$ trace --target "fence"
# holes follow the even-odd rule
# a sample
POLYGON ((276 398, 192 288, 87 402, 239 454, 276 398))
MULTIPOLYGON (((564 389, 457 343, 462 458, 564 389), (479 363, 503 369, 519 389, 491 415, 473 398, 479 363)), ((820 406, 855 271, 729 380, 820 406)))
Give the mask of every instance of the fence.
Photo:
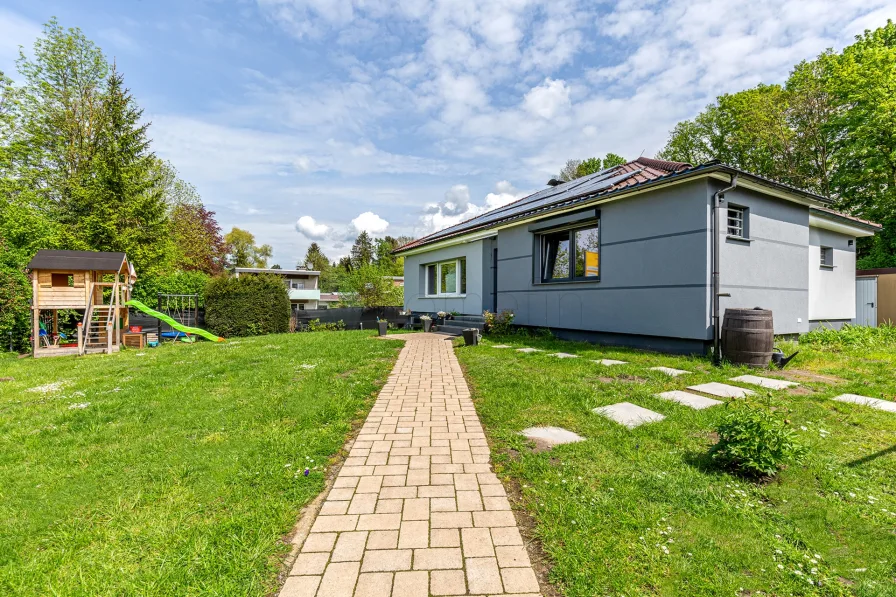
POLYGON ((346 329, 375 329, 378 318, 397 325, 403 325, 407 323, 407 317, 399 314, 401 307, 346 307, 339 308, 312 310, 299 310, 292 312, 296 317, 297 329, 307 326, 308 322, 317 319, 322 323, 335 323, 343 320, 346 329))

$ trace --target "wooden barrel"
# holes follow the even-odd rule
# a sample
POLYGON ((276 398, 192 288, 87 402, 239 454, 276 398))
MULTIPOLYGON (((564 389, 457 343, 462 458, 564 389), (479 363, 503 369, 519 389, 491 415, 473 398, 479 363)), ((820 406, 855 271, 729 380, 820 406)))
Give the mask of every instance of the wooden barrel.
POLYGON ((763 368, 769 365, 774 347, 773 315, 771 310, 756 309, 725 309, 721 336, 722 356, 733 364, 743 364, 757 368, 763 368))

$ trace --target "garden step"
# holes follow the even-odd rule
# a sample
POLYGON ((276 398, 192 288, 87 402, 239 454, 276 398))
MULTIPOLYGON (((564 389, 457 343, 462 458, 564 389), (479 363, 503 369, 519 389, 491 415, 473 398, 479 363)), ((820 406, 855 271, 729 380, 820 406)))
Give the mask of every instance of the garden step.
POLYGON ((437 325, 438 329, 436 333, 441 333, 447 335, 458 336, 462 335, 464 329, 468 329, 468 326, 458 327, 460 326, 446 325, 437 325))

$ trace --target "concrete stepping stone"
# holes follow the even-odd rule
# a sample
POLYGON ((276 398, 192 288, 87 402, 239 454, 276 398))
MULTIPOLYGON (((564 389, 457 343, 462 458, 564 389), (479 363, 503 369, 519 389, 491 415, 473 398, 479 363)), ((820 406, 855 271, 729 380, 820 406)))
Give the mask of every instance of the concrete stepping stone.
POLYGON ((751 375, 742 375, 742 376, 731 378, 731 381, 736 381, 771 389, 779 390, 786 389, 790 387, 794 387, 799 385, 798 383, 772 378, 768 378, 751 375))
POLYGON ((709 398, 686 392, 677 390, 673 390, 657 394, 658 398, 671 401, 699 410, 722 404, 723 402, 709 398))
POLYGON ((501 345, 491 345, 492 348, 502 349, 505 348, 509 348, 512 346, 504 344, 499 344, 501 345))
POLYGON ((552 445, 557 445, 580 442, 586 439, 571 431, 562 428, 561 427, 534 427, 525 429, 521 432, 525 437, 552 445))
POLYGON ((608 359, 602 359, 598 360, 594 360, 593 362, 606 366, 610 366, 617 365, 627 364, 627 362, 618 360, 608 359))
POLYGON ((544 352, 540 349, 537 349, 529 347, 522 347, 524 348, 520 348, 516 349, 516 351, 524 353, 529 353, 544 352))
POLYGON ((843 394, 832 399, 840 402, 857 404, 870 407, 879 410, 896 413, 896 402, 884 400, 876 398, 852 394, 843 394))
POLYGON ((682 375, 691 373, 689 371, 681 370, 673 368, 659 366, 661 367, 656 367, 648 368, 651 370, 661 372, 672 377, 676 377, 682 375))
POLYGON ((579 358, 579 356, 574 354, 573 354, 561 352, 557 353, 554 353, 548 356, 552 356, 563 359, 564 358, 579 358))
POLYGON ((692 386, 688 386, 688 389, 720 397, 731 398, 742 398, 748 396, 755 395, 755 392, 739 387, 716 382, 711 382, 692 386))
POLYGON ((643 424, 660 421, 666 418, 661 414, 628 402, 622 402, 612 405, 596 408, 591 411, 605 417, 628 428, 633 429, 643 424))

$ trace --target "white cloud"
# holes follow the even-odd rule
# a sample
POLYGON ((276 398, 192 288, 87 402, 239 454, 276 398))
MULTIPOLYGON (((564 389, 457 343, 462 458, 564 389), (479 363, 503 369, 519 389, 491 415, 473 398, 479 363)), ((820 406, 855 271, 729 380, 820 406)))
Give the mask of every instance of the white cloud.
POLYGON ((564 80, 554 80, 547 78, 542 85, 532 88, 524 97, 524 106, 527 111, 542 118, 551 119, 560 111, 570 107, 569 90, 564 80))
POLYGON ((308 238, 314 240, 321 240, 325 239, 330 231, 330 227, 321 223, 317 223, 313 217, 309 216, 301 216, 296 223, 296 230, 308 238))
POLYGON ((467 185, 460 184, 452 186, 445 194, 445 200, 441 202, 427 205, 424 213, 420 218, 416 231, 420 234, 428 234, 457 224, 507 204, 531 193, 531 191, 518 191, 508 180, 503 180, 495 184, 494 191, 487 194, 482 205, 476 205, 470 201, 470 191, 467 185))
POLYGON ((372 235, 376 235, 384 233, 387 229, 389 225, 387 221, 371 211, 366 211, 350 221, 352 225, 357 232, 365 231, 372 235))

